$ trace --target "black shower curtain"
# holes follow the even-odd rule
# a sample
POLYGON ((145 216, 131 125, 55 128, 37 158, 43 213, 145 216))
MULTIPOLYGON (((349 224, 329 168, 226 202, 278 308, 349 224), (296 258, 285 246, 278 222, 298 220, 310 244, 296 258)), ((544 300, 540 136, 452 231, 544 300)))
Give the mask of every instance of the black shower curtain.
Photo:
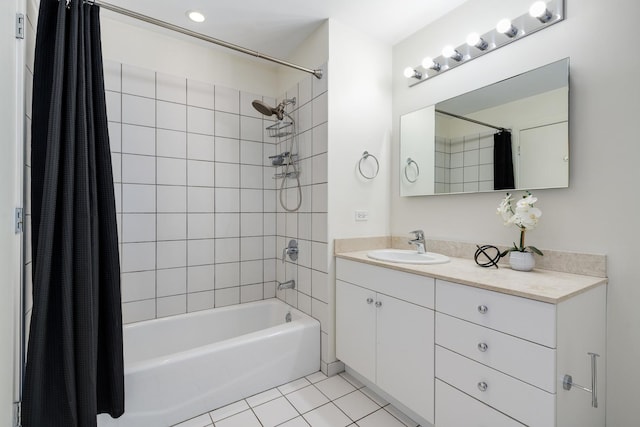
POLYGON ((515 189, 512 152, 511 133, 508 131, 504 130, 494 134, 494 190, 515 189))
POLYGON ((114 193, 107 123, 98 7, 87 5, 81 0, 41 0, 38 22, 34 71, 32 127, 32 188, 33 306, 23 396, 23 427, 75 427, 96 426, 96 415, 104 412, 116 418, 124 412, 124 390, 119 261, 114 193))

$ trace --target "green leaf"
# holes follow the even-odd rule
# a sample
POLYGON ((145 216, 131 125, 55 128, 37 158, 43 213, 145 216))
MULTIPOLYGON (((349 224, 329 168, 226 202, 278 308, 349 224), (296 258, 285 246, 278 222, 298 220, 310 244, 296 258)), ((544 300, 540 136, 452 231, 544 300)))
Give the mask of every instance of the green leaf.
POLYGON ((535 253, 541 256, 543 256, 543 254, 540 250, 533 246, 528 246, 529 249, 535 253))

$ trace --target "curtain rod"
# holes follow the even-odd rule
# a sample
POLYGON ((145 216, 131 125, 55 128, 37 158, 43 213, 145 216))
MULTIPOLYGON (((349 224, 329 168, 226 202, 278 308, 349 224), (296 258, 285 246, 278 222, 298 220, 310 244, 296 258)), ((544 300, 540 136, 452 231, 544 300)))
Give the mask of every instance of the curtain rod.
POLYGON ((84 3, 97 6, 103 9, 123 15, 177 32, 230 49, 249 55, 302 71, 313 75, 320 80, 323 76, 323 69, 311 69, 304 67, 252 50, 218 39, 154 18, 98 0, 84 0, 84 3))
POLYGON ((466 117, 451 113, 436 109, 435 111, 438 113, 456 118, 477 124, 488 127, 496 129, 500 131, 508 131, 509 129, 504 128, 485 123, 477 120, 471 119, 466 117))

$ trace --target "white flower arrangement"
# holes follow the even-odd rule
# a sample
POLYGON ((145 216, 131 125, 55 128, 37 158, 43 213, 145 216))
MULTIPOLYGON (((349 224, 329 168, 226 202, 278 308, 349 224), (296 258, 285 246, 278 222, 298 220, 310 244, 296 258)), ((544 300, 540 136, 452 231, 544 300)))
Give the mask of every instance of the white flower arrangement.
POLYGON ((497 214, 503 218, 505 226, 514 225, 520 229, 520 241, 518 246, 514 241, 513 247, 506 250, 500 255, 504 256, 511 251, 526 252, 530 251, 542 256, 543 254, 540 250, 533 246, 525 246, 524 242, 525 238, 525 232, 529 230, 533 230, 537 225, 542 213, 540 209, 533 207, 537 200, 528 190, 523 197, 515 203, 515 210, 513 206, 513 198, 511 194, 507 193, 505 198, 501 202, 497 209, 497 214))

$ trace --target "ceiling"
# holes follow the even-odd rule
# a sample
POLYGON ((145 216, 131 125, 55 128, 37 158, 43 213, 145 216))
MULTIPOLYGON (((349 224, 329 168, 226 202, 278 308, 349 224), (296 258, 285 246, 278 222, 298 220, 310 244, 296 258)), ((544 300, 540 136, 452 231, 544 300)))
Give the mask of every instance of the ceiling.
POLYGON ((237 0, 233 1, 213 0, 106 0, 108 3, 184 27, 265 54, 281 58, 285 58, 329 17, 391 46, 469 0, 268 0, 237 0), (198 10, 206 16, 205 22, 198 24, 191 22, 186 16, 187 10, 198 10))

